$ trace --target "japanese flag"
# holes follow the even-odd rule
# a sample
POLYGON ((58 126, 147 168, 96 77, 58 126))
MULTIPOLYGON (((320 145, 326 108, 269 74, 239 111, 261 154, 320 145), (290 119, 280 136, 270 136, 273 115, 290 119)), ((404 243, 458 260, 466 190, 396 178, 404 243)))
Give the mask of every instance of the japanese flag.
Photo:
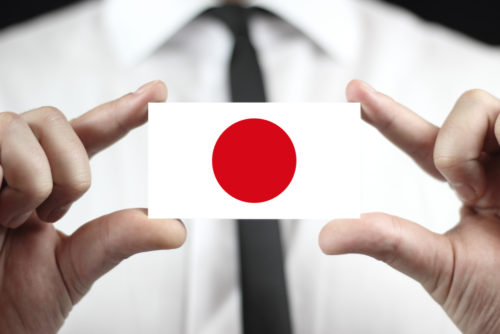
POLYGON ((340 103, 312 103, 308 104, 286 103, 150 103, 149 108, 148 177, 149 217, 154 218, 206 218, 257 219, 261 218, 294 219, 330 219, 336 217, 358 217, 360 202, 360 104, 340 103))

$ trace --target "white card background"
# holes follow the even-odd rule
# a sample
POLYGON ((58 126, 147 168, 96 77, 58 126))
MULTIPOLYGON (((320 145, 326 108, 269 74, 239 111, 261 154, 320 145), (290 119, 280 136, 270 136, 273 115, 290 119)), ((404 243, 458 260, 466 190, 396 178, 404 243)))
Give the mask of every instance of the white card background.
POLYGON ((224 218, 235 219, 239 218, 256 219, 260 218, 295 219, 330 219, 338 217, 359 217, 360 207, 360 105, 355 103, 154 103, 149 105, 148 180, 149 218, 224 218), (233 198, 219 186, 212 169, 212 154, 215 143, 222 132, 233 123, 246 118, 260 118, 268 120, 280 126, 290 137, 295 147, 297 158, 295 175, 287 189, 275 198, 263 203, 246 203, 233 198))

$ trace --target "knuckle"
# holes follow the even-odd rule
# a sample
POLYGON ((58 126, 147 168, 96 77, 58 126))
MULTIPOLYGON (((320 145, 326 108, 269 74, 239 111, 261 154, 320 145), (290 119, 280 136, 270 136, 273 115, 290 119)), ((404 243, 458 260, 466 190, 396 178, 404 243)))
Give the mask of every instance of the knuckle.
POLYGON ((91 186, 91 178, 89 173, 81 173, 70 180, 66 186, 66 187, 71 194, 78 196, 83 194, 87 192, 91 186))
POLYGON ((0 128, 7 129, 11 127, 20 126, 23 122, 21 118, 21 116, 16 113, 12 112, 4 112, 0 113, 0 128))
POLYGON ((384 257, 383 261, 389 264, 393 263, 397 260, 403 241, 401 224, 397 218, 391 216, 390 221, 392 226, 389 230, 390 235, 386 240, 386 248, 384 253, 384 257))
POLYGON ((53 189, 52 179, 47 180, 46 178, 41 178, 36 180, 35 180, 29 185, 25 191, 29 197, 35 201, 40 203, 44 200, 49 197, 53 189))
POLYGON ((389 216, 380 212, 374 212, 370 213, 362 214, 362 220, 368 230, 377 231, 371 235, 371 241, 375 246, 373 248, 377 250, 372 254, 375 258, 388 264, 393 264, 397 259, 398 254, 402 241, 401 224, 397 218, 393 216, 389 216))
POLYGON ((493 98, 489 93, 484 90, 480 89, 470 89, 465 92, 460 96, 459 101, 469 103, 480 104, 493 102, 493 98))
POLYGON ((58 109, 52 106, 44 106, 39 109, 40 114, 42 115, 44 123, 45 122, 54 122, 67 121, 67 119, 65 115, 58 109))
POLYGON ((439 170, 447 170, 451 169, 455 167, 459 164, 459 160, 456 157, 448 155, 436 154, 434 156, 434 163, 435 167, 439 170))
POLYGON ((109 124, 113 124, 118 131, 118 132, 122 134, 126 134, 129 130, 127 124, 124 123, 124 120, 121 119, 115 111, 121 109, 123 105, 127 103, 131 97, 135 96, 134 93, 128 93, 122 97, 117 100, 110 102, 110 106, 107 110, 107 115, 109 122, 109 124))
POLYGON ((15 114, 17 113, 6 111, 8 112, 4 112, 0 113, 0 123, 3 124, 8 124, 14 121, 15 121, 19 120, 20 116, 21 115, 15 114))

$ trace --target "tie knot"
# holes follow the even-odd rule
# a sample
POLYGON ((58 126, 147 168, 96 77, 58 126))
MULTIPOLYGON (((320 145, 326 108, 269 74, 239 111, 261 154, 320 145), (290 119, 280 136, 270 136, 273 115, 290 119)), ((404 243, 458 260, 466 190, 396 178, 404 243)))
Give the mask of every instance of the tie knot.
POLYGON ((240 5, 236 4, 226 4, 221 6, 215 7, 208 9, 206 13, 220 20, 225 23, 232 33, 234 37, 243 36, 248 37, 248 18, 252 11, 252 8, 244 7, 240 5))

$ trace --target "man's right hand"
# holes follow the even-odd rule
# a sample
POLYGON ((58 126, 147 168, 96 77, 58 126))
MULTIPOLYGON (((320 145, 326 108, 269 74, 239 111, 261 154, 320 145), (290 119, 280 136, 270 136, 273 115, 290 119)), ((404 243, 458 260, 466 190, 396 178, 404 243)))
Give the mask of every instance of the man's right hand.
POLYGON ((5 333, 55 333, 62 325, 73 305, 79 301, 90 288, 93 282, 124 259, 138 252, 181 247, 187 233, 181 221, 172 219, 162 220, 147 219, 147 209, 128 209, 106 215, 85 224, 69 237, 58 231, 49 222, 55 222, 65 214, 73 202, 82 196, 91 185, 89 157, 117 141, 131 130, 147 121, 147 103, 166 101, 166 87, 162 82, 154 81, 114 101, 101 105, 71 121, 67 121, 62 112, 52 107, 43 107, 20 114, 0 112, 0 177, 2 181, 0 189, 0 332, 5 333))

